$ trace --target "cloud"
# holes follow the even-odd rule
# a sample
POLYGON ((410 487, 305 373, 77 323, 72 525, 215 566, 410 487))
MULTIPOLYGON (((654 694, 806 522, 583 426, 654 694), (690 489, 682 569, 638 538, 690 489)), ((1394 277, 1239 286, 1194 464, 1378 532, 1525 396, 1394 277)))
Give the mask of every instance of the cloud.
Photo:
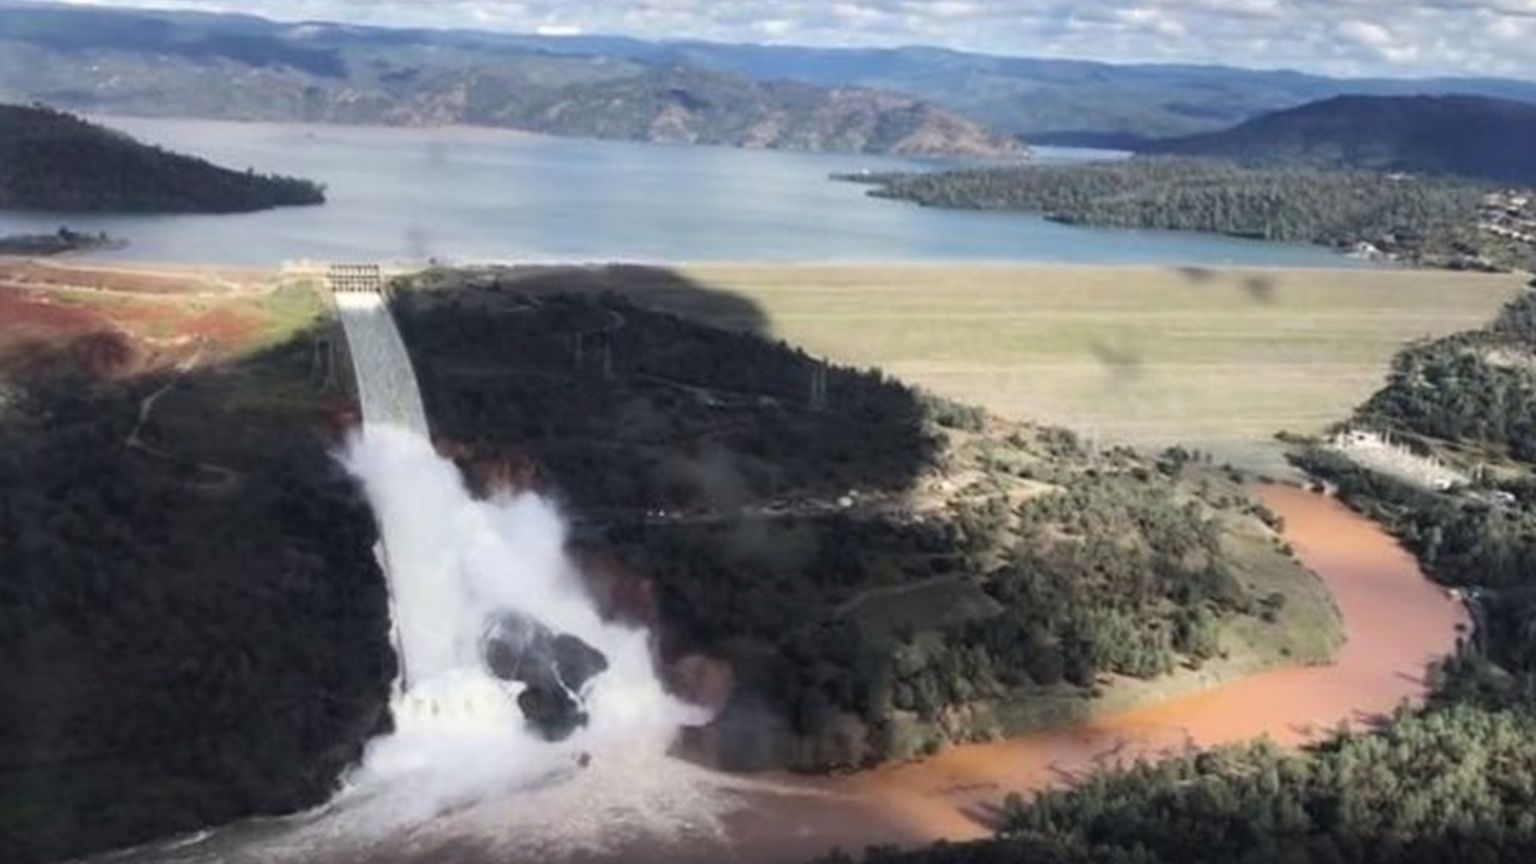
POLYGON ((995 53, 1127 61, 1212 62, 1346 74, 1426 75, 1431 74, 1506 75, 1536 78, 1536 0, 514 0, 114 0, 93 0, 110 5, 154 4, 167 7, 240 11, 288 20, 323 19, 391 25, 488 28, 524 32, 550 31, 621 34, 656 39, 691 38, 826 45, 886 45, 927 44, 995 53))

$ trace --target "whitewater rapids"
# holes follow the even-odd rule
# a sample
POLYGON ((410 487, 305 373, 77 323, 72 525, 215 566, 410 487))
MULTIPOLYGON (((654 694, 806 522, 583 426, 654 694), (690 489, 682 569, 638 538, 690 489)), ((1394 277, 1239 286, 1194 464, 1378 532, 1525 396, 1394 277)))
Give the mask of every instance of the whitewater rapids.
POLYGON ((380 557, 388 580, 393 637, 401 671, 390 706, 396 728, 368 743, 363 759, 328 805, 300 816, 252 822, 135 852, 156 861, 227 862, 514 860, 588 860, 631 847, 719 842, 725 815, 738 804, 730 789, 749 787, 668 756, 681 727, 707 722, 709 713, 670 696, 662 684, 647 631, 601 619, 566 548, 566 526, 552 503, 536 494, 504 491, 476 500, 454 464, 433 449, 412 363, 382 294, 359 292, 335 296, 356 371, 365 424, 348 441, 340 459, 361 484, 381 529, 380 557), (579 693, 590 722, 555 744, 528 728, 515 700, 523 685, 493 677, 484 659, 484 639, 492 621, 510 611, 586 642, 606 656, 608 668, 583 685, 579 693))

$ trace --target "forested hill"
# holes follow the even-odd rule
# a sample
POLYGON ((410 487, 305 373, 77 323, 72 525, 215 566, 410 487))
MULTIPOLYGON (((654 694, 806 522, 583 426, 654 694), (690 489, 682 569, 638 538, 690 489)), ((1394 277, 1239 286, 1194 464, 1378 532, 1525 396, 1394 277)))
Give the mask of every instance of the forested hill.
POLYGON ((1199 231, 1268 240, 1326 245, 1428 266, 1480 269, 1531 269, 1536 266, 1536 194, 1493 190, 1467 180, 1431 177, 1396 178, 1380 172, 1350 169, 1245 167, 1223 160, 1147 156, 1126 161, 1065 165, 1014 166, 914 174, 858 174, 839 178, 876 186, 870 194, 946 208, 1022 210, 1036 212, 1058 222, 1113 227, 1199 231))
POLYGON ((1483 178, 1506 183, 1536 183, 1536 104, 1475 96, 1365 96, 1349 94, 1259 116, 1227 130, 1144 144, 1143 152, 1222 157, 1249 163, 1361 168, 1483 178))
POLYGON ((0 105, 0 209, 75 211, 188 212, 242 212, 282 206, 324 203, 324 188, 307 180, 223 169, 199 158, 172 153, 71 115, 45 108, 0 105))

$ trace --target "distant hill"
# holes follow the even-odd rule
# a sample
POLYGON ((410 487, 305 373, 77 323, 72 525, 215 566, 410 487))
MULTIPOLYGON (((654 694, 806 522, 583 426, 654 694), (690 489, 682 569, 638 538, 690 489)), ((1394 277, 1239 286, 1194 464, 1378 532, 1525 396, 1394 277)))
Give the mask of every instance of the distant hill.
MULTIPOLYGON (((524 128, 558 132, 559 126, 527 108, 552 100, 593 105, 598 82, 667 80, 675 69, 717 73, 722 86, 769 85, 751 100, 769 107, 758 113, 758 133, 788 118, 815 134, 787 133, 778 146, 832 146, 798 142, 838 141, 833 120, 813 118, 778 85, 789 81, 829 91, 881 91, 870 103, 900 92, 927 105, 933 119, 919 138, 936 143, 959 130, 952 152, 969 153, 975 139, 959 118, 1035 142, 1134 146, 1141 141, 1215 131, 1268 112, 1347 93, 1390 95, 1466 93, 1536 102, 1536 82, 1489 78, 1340 79, 1288 70, 1256 70, 1206 65, 1113 64, 1076 60, 990 56, 929 47, 843 48, 652 41, 610 36, 547 36, 485 32, 392 29, 311 22, 290 25, 249 16, 0 2, 0 102, 37 100, 68 107, 133 114, 343 122, 484 122, 487 115, 524 128), (453 89, 462 81, 493 82, 488 88, 453 89)), ((752 143, 735 124, 694 117, 700 140, 752 143)), ((861 110, 877 117, 911 123, 909 108, 861 110)))
POLYGON ((1482 178, 1511 183, 1536 183, 1536 105, 1509 100, 1464 95, 1395 97, 1341 96, 1258 117, 1225 131, 1150 143, 1141 148, 1143 152, 1223 157, 1251 164, 1282 164, 1375 169, 1482 178))
MULTIPOLYGON (((382 121, 411 125, 446 122, 505 127, 564 136, 777 149, 995 158, 1024 155, 1028 150, 1021 143, 943 109, 908 96, 864 88, 823 88, 791 82, 758 82, 726 73, 687 67, 670 67, 556 87, 530 86, 525 74, 497 69, 469 69, 423 77, 399 103, 380 102, 382 121)), ((350 111, 355 104, 342 95, 340 103, 324 108, 331 120, 335 110, 350 111)))
POLYGON ((0 105, 0 209, 71 211, 192 212, 233 212, 259 210, 280 206, 323 203, 324 189, 310 181, 224 169, 198 158, 176 154, 137 142, 128 136, 64 113, 41 107, 0 105))
POLYGON ((865 87, 757 80, 735 72, 666 61, 642 62, 604 54, 569 54, 523 46, 494 34, 400 30, 321 24, 286 25, 251 17, 0 4, 0 99, 35 100, 77 109, 121 114, 255 120, 427 125, 460 124, 497 126, 552 134, 663 142, 897 154, 996 157, 1021 156, 1027 149, 1014 138, 918 98, 865 87))

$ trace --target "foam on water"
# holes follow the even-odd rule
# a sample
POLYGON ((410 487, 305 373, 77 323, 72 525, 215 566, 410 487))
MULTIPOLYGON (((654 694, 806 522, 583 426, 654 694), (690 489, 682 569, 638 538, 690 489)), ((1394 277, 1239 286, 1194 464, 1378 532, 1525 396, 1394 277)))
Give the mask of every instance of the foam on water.
POLYGON ((381 528, 401 674, 392 705, 396 730, 369 743, 364 760, 322 818, 283 844, 313 851, 316 839, 344 840, 352 848, 419 835, 418 826, 436 822, 436 843, 447 833, 474 837, 477 844, 522 852, 594 852, 644 835, 716 835, 726 802, 713 775, 667 756, 681 726, 707 721, 707 712, 677 700, 661 684, 647 631, 601 619, 566 549, 566 527, 552 503, 534 494, 502 492, 482 501, 472 497, 455 465, 434 452, 408 354, 381 295, 338 293, 337 300, 354 359, 365 423, 349 442, 342 461, 361 482, 381 528), (492 677, 483 659, 483 637, 496 615, 511 611, 533 619, 557 632, 572 634, 606 655, 609 667, 582 688, 590 723, 559 743, 550 743, 527 728, 514 700, 522 685, 492 677))

